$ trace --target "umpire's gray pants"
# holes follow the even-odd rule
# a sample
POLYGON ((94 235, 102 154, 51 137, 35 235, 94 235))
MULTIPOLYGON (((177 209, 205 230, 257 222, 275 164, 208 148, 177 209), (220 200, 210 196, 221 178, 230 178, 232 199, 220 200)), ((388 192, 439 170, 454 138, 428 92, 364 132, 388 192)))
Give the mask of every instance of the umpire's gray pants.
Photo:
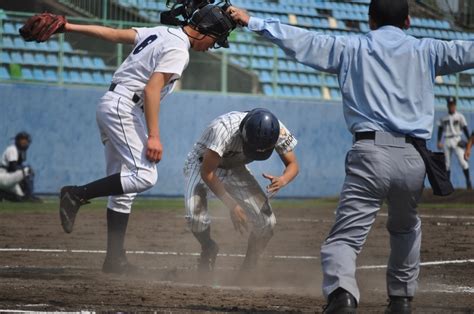
POLYGON ((359 303, 360 294, 355 277, 357 256, 361 250, 369 231, 384 200, 388 202, 388 215, 387 228, 389 232, 391 250, 386 275, 388 295, 395 296, 414 296, 419 272, 421 233, 421 223, 416 210, 424 186, 425 168, 422 158, 411 144, 406 143, 403 136, 377 132, 375 140, 361 140, 354 143, 346 158, 346 176, 336 214, 336 221, 321 249, 321 260, 323 272, 323 291, 325 298, 339 286, 351 293, 359 303))

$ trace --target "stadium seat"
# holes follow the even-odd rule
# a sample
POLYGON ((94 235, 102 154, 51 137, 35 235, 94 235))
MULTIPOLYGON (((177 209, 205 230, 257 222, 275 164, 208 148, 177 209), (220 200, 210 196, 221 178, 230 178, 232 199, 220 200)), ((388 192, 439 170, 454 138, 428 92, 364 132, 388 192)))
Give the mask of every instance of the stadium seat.
POLYGON ((11 53, 11 61, 12 63, 21 64, 23 63, 23 58, 20 52, 16 52, 16 51, 11 53))
POLYGON ((58 66, 58 64, 59 64, 57 55, 53 54, 48 54, 47 57, 47 63, 45 64, 52 66, 58 66))
POLYGON ((1 57, 1 63, 11 63, 11 61, 10 54, 6 51, 2 50, 1 57))
POLYGON ((274 93, 272 85, 266 84, 264 85, 263 86, 263 91, 265 95, 273 95, 274 93))
POLYGON ((12 39, 8 36, 4 36, 2 40, 2 46, 5 48, 14 48, 14 44, 12 39))
POLYGON ((27 68, 22 68, 21 71, 22 78, 25 80, 32 80, 34 79, 33 74, 31 70, 27 68))
POLYGON ((40 81, 44 81, 45 79, 45 75, 42 69, 36 68, 34 68, 33 71, 33 76, 34 80, 40 81))
POLYGON ((82 71, 81 74, 81 79, 82 83, 87 84, 93 84, 93 78, 90 72, 84 71, 82 71))
POLYGON ((57 72, 49 69, 45 71, 45 80, 51 82, 56 82, 58 81, 57 72))
POLYGON ((106 66, 103 59, 98 57, 94 57, 93 60, 94 64, 97 69, 105 69, 106 67, 106 66))
POLYGON ((78 71, 77 71, 74 70, 69 72, 69 82, 72 83, 80 83, 82 82, 81 77, 78 71))
POLYGON ((41 65, 47 65, 47 61, 45 55, 42 53, 36 53, 34 56, 35 62, 36 64, 41 65))
POLYGON ((3 32, 6 34, 18 34, 18 32, 15 28, 14 24, 10 22, 5 22, 5 24, 3 26, 3 32))
POLYGON ((107 82, 105 82, 104 75, 103 77, 102 73, 98 72, 93 72, 92 76, 93 78, 93 82, 97 84, 107 84, 107 82))
POLYGON ((5 80, 9 80, 10 78, 9 72, 8 71, 5 67, 1 66, 0 67, 0 79, 5 80))
POLYGON ((30 52, 25 52, 23 55, 23 63, 26 64, 36 64, 36 62, 34 58, 32 53, 30 52))
POLYGON ((72 55, 70 59, 70 65, 73 67, 79 68, 83 68, 83 63, 81 59, 82 58, 76 55, 72 55))
POLYGON ((13 40, 13 44, 14 48, 19 49, 23 49, 27 48, 25 46, 25 41, 22 39, 18 37, 15 37, 13 40))
POLYGON ((94 63, 92 58, 87 56, 84 56, 82 59, 82 64, 84 68, 95 68, 94 63))

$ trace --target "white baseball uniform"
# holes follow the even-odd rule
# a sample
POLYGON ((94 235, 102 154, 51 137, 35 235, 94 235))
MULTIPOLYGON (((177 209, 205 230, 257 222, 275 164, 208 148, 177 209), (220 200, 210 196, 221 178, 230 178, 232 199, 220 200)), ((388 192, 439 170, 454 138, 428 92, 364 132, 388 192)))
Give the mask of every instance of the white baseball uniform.
POLYGON ((2 155, 0 162, 0 189, 14 194, 20 196, 24 196, 23 190, 21 188, 19 184, 24 178, 24 174, 22 170, 18 170, 11 172, 7 171, 10 162, 14 162, 18 161, 19 157, 19 153, 17 147, 14 145, 9 145, 6 149, 2 155))
POLYGON ((147 160, 146 156, 147 134, 147 128, 143 108, 143 91, 151 75, 156 72, 173 74, 169 82, 161 91, 161 99, 173 91, 177 81, 188 64, 190 43, 186 34, 180 29, 159 26, 152 28, 134 28, 137 32, 134 49, 114 74, 112 79, 114 88, 103 96, 97 108, 96 116, 105 150, 107 176, 120 172, 123 195, 109 197, 108 208, 121 213, 130 213, 133 200, 138 193, 153 187, 157 179, 157 173, 156 164, 147 160))
POLYGON ((443 128, 444 136, 444 152, 446 163, 446 167, 448 171, 450 170, 451 160, 451 155, 453 151, 454 151, 463 170, 469 169, 469 164, 464 158, 464 149, 458 146, 458 145, 462 138, 462 129, 468 125, 465 118, 460 112, 455 112, 453 115, 449 114, 445 116, 439 120, 438 125, 443 128))
MULTIPOLYGON (((220 116, 211 122, 188 155, 184 168, 185 182, 185 192, 186 220, 192 232, 201 232, 207 229, 211 223, 208 211, 207 200, 210 189, 202 179, 200 173, 201 165, 204 152, 209 149, 217 153, 222 159, 216 174, 223 183, 226 189, 245 211, 248 219, 252 226, 254 232, 257 237, 264 236, 271 232, 276 222, 275 217, 269 204, 267 196, 245 164, 252 162, 243 153, 243 142, 239 130, 240 123, 247 113, 243 112, 231 112, 220 116)), ((280 121, 280 134, 275 149, 278 154, 283 155, 293 150, 297 143, 296 139, 280 121)))

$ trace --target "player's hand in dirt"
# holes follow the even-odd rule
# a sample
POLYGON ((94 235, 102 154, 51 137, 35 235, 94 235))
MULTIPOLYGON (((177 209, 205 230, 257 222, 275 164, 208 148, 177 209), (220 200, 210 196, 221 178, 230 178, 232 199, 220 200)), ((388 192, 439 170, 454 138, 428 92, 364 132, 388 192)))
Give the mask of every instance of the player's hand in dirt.
POLYGON ((441 150, 441 148, 442 150, 444 146, 442 142, 438 142, 437 144, 437 148, 441 150))
POLYGON ((230 216, 235 230, 241 233, 242 235, 245 231, 243 230, 248 231, 247 218, 246 214, 242 207, 238 205, 235 206, 235 207, 230 210, 230 216))
POLYGON ((288 181, 287 183, 282 177, 274 176, 268 174, 262 173, 263 177, 269 180, 270 180, 270 184, 266 187, 267 189, 267 193, 269 198, 273 197, 280 189, 287 185, 288 181))
POLYGON ((157 136, 148 136, 146 156, 149 161, 157 163, 161 160, 163 148, 159 137, 157 136))
POLYGON ((242 26, 247 26, 249 22, 250 17, 247 11, 243 10, 233 6, 230 6, 227 10, 227 12, 232 18, 236 23, 242 26))

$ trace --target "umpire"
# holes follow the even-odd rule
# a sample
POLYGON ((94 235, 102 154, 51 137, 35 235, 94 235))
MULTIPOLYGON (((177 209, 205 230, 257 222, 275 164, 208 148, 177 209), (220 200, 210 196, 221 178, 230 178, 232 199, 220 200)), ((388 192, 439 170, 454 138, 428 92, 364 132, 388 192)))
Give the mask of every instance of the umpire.
POLYGON ((413 145, 422 146, 432 135, 434 116, 434 93, 435 77, 474 68, 474 41, 443 41, 432 39, 417 39, 402 32, 410 26, 408 0, 372 0, 369 9, 369 23, 372 31, 364 35, 342 36, 326 35, 283 24, 274 19, 250 18, 246 12, 231 6, 229 10, 235 21, 258 33, 282 48, 288 56, 317 70, 337 74, 343 98, 343 109, 348 128, 353 135, 353 145, 346 158, 346 176, 336 214, 336 220, 321 249, 323 275, 323 293, 329 299, 324 313, 355 313, 360 296, 355 276, 357 256, 361 250, 368 233, 383 202, 388 202, 388 214, 387 228, 389 232, 391 252, 386 273, 388 295, 391 299, 385 313, 411 313, 411 301, 415 293, 420 265, 421 224, 416 208, 422 193, 426 169, 432 169, 432 165, 425 162, 413 145))

